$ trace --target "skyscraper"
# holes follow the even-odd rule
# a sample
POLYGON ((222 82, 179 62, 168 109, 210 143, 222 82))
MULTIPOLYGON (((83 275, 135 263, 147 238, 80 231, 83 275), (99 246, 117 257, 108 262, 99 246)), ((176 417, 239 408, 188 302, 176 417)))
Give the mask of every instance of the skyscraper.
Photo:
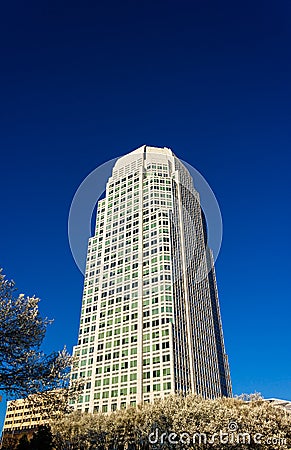
POLYGON ((86 411, 109 411, 146 401, 175 392, 194 392, 210 398, 232 395, 227 357, 225 352, 216 283, 211 251, 207 248, 207 235, 206 222, 200 206, 199 195, 194 188, 192 179, 187 169, 170 149, 144 146, 118 159, 106 186, 106 197, 98 202, 95 235, 89 239, 78 345, 73 349, 77 360, 72 371, 72 379, 83 377, 87 380, 76 407, 86 411))

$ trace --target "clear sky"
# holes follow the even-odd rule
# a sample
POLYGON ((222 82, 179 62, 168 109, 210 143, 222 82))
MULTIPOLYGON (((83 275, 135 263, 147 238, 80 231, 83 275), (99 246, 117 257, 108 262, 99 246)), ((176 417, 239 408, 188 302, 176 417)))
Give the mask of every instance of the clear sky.
POLYGON ((229 358, 234 394, 260 392, 266 397, 291 398, 290 315, 290 225, 291 59, 290 4, 287 0, 227 1, 206 0, 88 1, 12 1, 1 4, 0 25, 0 122, 1 212, 0 263, 8 277, 15 280, 21 292, 41 297, 41 313, 55 319, 47 334, 44 347, 47 351, 59 349, 65 344, 71 350, 77 339, 83 279, 71 256, 67 236, 67 218, 73 195, 81 182, 94 168, 107 160, 124 154, 142 145, 167 146, 202 173, 216 194, 222 213, 224 229, 222 248, 216 267, 226 347, 229 358))

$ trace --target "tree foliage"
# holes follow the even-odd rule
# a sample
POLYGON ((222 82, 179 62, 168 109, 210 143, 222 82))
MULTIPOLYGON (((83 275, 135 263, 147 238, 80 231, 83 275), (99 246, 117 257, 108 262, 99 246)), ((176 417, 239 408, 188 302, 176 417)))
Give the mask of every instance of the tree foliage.
POLYGON ((2 437, 2 443, 1 450, 16 450, 18 443, 18 439, 16 436, 10 435, 5 435, 3 436, 2 437))
POLYGON ((52 450, 53 448, 53 438, 51 430, 49 426, 47 425, 40 425, 35 433, 34 432, 32 438, 30 441, 28 450, 52 450))
POLYGON ((49 425, 45 424, 46 425, 39 425, 37 429, 29 439, 27 434, 24 434, 19 438, 16 444, 17 437, 14 437, 14 441, 12 441, 12 446, 8 439, 2 448, 4 450, 53 450, 54 446, 53 445, 53 436, 49 425))
POLYGON ((15 282, 6 280, 0 269, 0 390, 5 391, 8 395, 13 396, 23 397, 36 392, 42 392, 48 389, 63 387, 68 373, 68 369, 71 363, 71 358, 65 349, 59 352, 54 352, 48 355, 44 354, 40 349, 47 327, 52 322, 46 318, 42 318, 38 308, 39 298, 34 297, 26 297, 22 294, 16 295, 15 282))
POLYGON ((26 434, 23 434, 19 440, 18 444, 16 448, 16 450, 28 450, 32 447, 30 447, 30 443, 26 434))
POLYGON ((73 450, 112 450, 183 449, 187 448, 200 449, 260 449, 264 450, 287 449, 291 447, 291 414, 281 408, 277 408, 257 396, 251 397, 247 401, 243 398, 222 398, 214 400, 206 400, 198 396, 190 395, 185 397, 174 395, 150 404, 146 404, 106 414, 100 413, 95 414, 83 413, 77 411, 51 424, 57 450, 65 450, 69 448, 73 450))

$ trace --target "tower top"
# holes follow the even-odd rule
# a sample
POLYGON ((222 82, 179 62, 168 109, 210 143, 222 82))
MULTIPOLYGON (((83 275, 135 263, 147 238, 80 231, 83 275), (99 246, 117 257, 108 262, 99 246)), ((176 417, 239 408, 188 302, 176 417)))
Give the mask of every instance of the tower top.
POLYGON ((139 167, 143 166, 145 160, 152 159, 165 163, 170 159, 171 159, 175 156, 171 149, 164 147, 163 148, 144 145, 140 147, 121 157, 116 161, 113 171, 113 177, 120 176, 124 176, 125 173, 130 173, 130 172, 138 170, 139 167))
POLYGON ((169 156, 173 156, 173 154, 172 150, 166 147, 156 147, 145 145, 142 146, 134 150, 127 155, 129 155, 133 154, 150 153, 161 154, 169 156))

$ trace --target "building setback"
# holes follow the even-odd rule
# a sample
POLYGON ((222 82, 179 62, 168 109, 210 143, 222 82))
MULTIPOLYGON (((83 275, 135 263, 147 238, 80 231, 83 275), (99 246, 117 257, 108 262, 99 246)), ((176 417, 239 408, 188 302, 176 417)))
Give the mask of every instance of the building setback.
POLYGON ((193 181, 187 169, 170 149, 144 146, 118 159, 106 186, 106 197, 98 202, 95 236, 89 238, 78 344, 73 350, 77 360, 72 371, 72 380, 85 377, 84 391, 75 404, 76 408, 85 411, 109 411, 144 402, 176 392, 193 392, 209 398, 232 395, 228 363, 224 345, 216 283, 211 251, 207 247, 206 225, 200 205, 199 196, 193 185, 193 181))

